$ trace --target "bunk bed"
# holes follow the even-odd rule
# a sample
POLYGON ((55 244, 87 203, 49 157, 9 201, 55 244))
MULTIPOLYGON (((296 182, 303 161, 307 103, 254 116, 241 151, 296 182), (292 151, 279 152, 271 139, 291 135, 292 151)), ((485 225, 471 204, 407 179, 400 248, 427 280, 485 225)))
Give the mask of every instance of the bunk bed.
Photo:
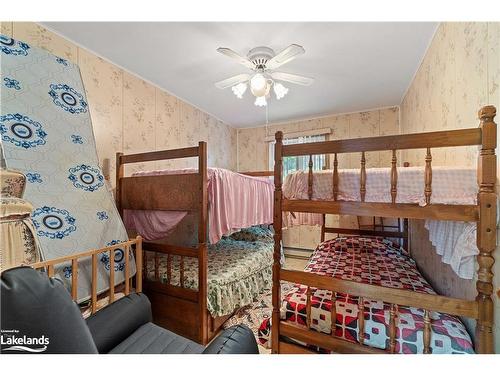
POLYGON ((474 351, 478 353, 494 353, 493 328, 494 313, 492 297, 493 289, 492 254, 496 246, 496 218, 497 212, 496 177, 496 141, 495 106, 485 106, 479 112, 480 126, 476 128, 392 136, 331 141, 294 145, 283 145, 281 132, 276 133, 274 178, 275 182, 274 217, 275 241, 273 269, 273 304, 271 334, 272 353, 316 353, 320 350, 338 353, 365 353, 444 352, 436 346, 436 335, 461 345, 447 352, 472 352, 472 343, 458 317, 468 317, 476 320, 476 329, 474 351), (319 214, 341 214, 365 216, 474 222, 477 226, 477 298, 472 301, 436 295, 430 286, 419 273, 414 263, 405 251, 379 238, 406 236, 405 230, 396 234, 324 227, 321 233, 334 233, 355 234, 359 237, 341 237, 321 243, 304 271, 282 269, 280 259, 283 219, 287 213, 304 212, 319 214), (434 201, 434 187, 440 184, 434 181, 431 150, 435 148, 465 146, 480 145, 477 173, 478 197, 472 202, 434 201), (406 149, 426 149, 426 154, 421 186, 422 202, 399 196, 400 172, 396 152, 406 149), (370 201, 367 181, 366 152, 392 150, 392 159, 389 173, 383 172, 387 179, 385 196, 377 200, 370 201), (284 156, 310 156, 306 193, 291 197, 289 187, 282 188, 282 165, 284 156), (337 153, 361 153, 359 172, 351 200, 341 199, 342 172, 338 170, 337 153), (313 170, 312 155, 333 153, 334 167, 330 172, 322 171, 323 177, 329 172, 330 191, 327 195, 319 197, 318 175, 313 170), (403 342, 409 319, 413 319, 414 328, 411 334, 419 337, 420 344, 413 350, 403 342), (343 262, 344 270, 346 261, 342 256, 347 252, 353 264, 348 278, 339 273, 334 265, 343 262), (373 328, 374 324, 366 319, 379 320, 379 328, 385 330, 380 341, 376 339, 378 332, 365 330, 368 324, 373 328), (397 268, 406 272, 406 282, 393 274, 395 280, 385 280, 384 276, 397 268), (379 263, 382 274, 364 273, 363 266, 379 263), (352 329, 348 333, 341 321, 347 310, 351 316, 352 329), (282 298, 280 294, 282 282, 292 283, 294 289, 282 298), (389 266, 380 264, 391 259, 389 266), (455 332, 447 331, 453 325, 455 332))
POLYGON ((252 302, 252 298, 272 286, 273 233, 271 228, 264 226, 272 224, 273 217, 272 204, 274 186, 269 177, 273 172, 249 172, 245 175, 207 166, 207 147, 204 141, 195 147, 125 155, 117 153, 116 204, 129 230, 131 226, 147 239, 144 243, 144 290, 152 303, 153 319, 157 324, 202 344, 208 343, 236 309, 252 302), (190 169, 138 172, 129 177, 124 177, 124 165, 132 163, 140 163, 184 158, 198 158, 198 169, 190 169))

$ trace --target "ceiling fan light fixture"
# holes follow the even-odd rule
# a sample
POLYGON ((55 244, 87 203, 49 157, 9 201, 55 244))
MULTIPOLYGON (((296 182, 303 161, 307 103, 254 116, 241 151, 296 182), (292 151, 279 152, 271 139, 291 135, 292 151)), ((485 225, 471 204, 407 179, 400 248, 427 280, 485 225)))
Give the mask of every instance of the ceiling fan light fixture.
POLYGON ((250 88, 253 95, 257 97, 261 97, 266 95, 266 91, 268 91, 268 84, 267 80, 264 76, 263 74, 260 73, 254 74, 250 80, 250 88))
POLYGON ((261 107, 267 106, 267 101, 271 96, 271 90, 274 90, 274 95, 278 101, 288 94, 289 89, 279 82, 291 83, 296 85, 309 86, 315 81, 312 78, 294 74, 276 71, 276 69, 293 60, 299 56, 305 53, 304 47, 296 44, 291 44, 280 52, 276 54, 273 49, 263 46, 256 47, 250 50, 245 57, 234 51, 228 48, 217 48, 218 52, 232 59, 236 62, 250 69, 250 73, 239 74, 217 82, 216 81, 215 86, 220 89, 226 89, 230 87, 235 95, 241 99, 248 89, 256 99, 254 105, 261 107))
POLYGON ((267 105, 266 97, 264 96, 259 96, 258 98, 257 96, 254 104, 259 107, 263 107, 267 105))
POLYGON ((273 86, 274 92, 276 96, 276 97, 279 101, 282 97, 283 98, 288 92, 290 90, 280 83, 275 83, 273 86))
POLYGON ((239 83, 239 84, 232 86, 232 90, 235 95, 236 96, 240 99, 242 99, 244 93, 246 92, 247 88, 247 84, 245 83, 239 83))

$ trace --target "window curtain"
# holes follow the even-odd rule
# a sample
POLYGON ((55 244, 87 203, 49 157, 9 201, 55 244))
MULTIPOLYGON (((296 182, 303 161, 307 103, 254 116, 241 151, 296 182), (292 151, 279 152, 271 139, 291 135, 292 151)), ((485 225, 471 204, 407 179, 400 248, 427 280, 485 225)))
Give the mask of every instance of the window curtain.
MULTIPOLYGON (((288 174, 298 170, 308 170, 309 156, 300 156, 298 157, 287 157, 283 158, 283 179, 285 179, 288 174)), ((326 141, 326 135, 314 135, 312 136, 302 136, 294 138, 287 138, 283 139, 283 144, 286 145, 326 141)), ((322 170, 326 164, 326 159, 325 155, 312 155, 313 166, 313 170, 322 170)), ((274 170, 274 151, 275 141, 269 142, 269 170, 274 170)))

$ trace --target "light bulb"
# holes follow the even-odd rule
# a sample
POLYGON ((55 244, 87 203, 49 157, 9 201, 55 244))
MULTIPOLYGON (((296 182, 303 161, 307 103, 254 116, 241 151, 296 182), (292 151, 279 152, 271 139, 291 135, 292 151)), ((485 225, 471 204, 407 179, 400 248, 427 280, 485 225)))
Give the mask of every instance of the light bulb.
POLYGON ((250 83, 250 88, 253 95, 257 97, 261 97, 266 95, 266 92, 268 88, 268 84, 266 79, 263 74, 257 73, 251 78, 250 83))
POLYGON ((275 95, 278 100, 282 98, 288 93, 289 89, 284 86, 280 83, 275 83, 273 87, 275 95))
POLYGON ((267 105, 266 97, 264 96, 259 96, 261 97, 256 97, 255 103, 254 104, 259 107, 262 107, 267 105))
POLYGON ((240 83, 232 87, 232 90, 235 95, 240 99, 242 99, 243 95, 246 91, 247 87, 247 84, 245 83, 240 83))

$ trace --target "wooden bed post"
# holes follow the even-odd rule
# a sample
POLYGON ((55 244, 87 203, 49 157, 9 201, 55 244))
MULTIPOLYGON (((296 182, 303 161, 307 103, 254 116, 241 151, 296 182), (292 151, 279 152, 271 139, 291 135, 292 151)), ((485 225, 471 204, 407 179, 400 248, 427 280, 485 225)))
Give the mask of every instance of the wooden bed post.
POLYGON ((275 184, 274 201, 274 212, 273 225, 275 234, 274 235, 273 279, 272 300, 273 304, 271 337, 272 343, 272 353, 279 354, 280 324, 280 304, 281 300, 280 289, 280 280, 282 227, 282 145, 283 133, 279 130, 275 135, 276 142, 275 147, 274 183, 275 184))
POLYGON ((198 248, 199 252, 198 261, 199 290, 200 322, 200 342, 205 345, 208 343, 208 330, 207 297, 207 269, 208 265, 207 254, 207 223, 208 217, 207 174, 207 144, 203 141, 199 143, 198 170, 200 181, 200 186, 199 184, 200 194, 199 221, 198 236, 198 248))
POLYGON ((121 205, 121 179, 124 175, 124 167, 121 161, 121 157, 123 156, 123 152, 117 152, 116 155, 116 178, 115 185, 116 183, 115 194, 115 199, 116 205, 119 213, 123 218, 123 215, 121 205))
POLYGON ((496 177, 496 158, 495 151, 497 139, 495 119, 496 109, 492 106, 484 106, 479 112, 480 126, 482 133, 482 141, 478 164, 478 177, 479 191, 478 195, 479 219, 477 226, 477 244, 479 251, 477 261, 479 266, 476 286, 478 293, 476 300, 478 304, 478 316, 476 328, 476 352, 481 353, 494 353, 493 332, 494 310, 492 298, 493 288, 492 281, 493 277, 492 268, 494 261, 492 254, 496 246, 496 195, 495 191, 496 177))

